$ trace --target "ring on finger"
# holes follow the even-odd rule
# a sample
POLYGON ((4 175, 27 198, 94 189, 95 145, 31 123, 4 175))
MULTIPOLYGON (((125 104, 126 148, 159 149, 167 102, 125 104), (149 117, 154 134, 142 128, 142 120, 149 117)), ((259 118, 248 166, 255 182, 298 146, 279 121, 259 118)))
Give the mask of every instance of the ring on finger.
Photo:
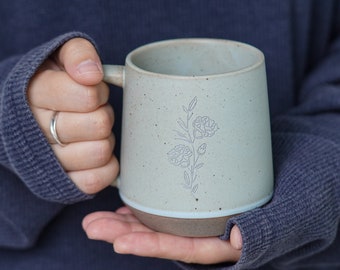
POLYGON ((67 145, 66 144, 61 142, 61 140, 59 138, 56 127, 57 127, 57 121, 59 113, 59 111, 54 111, 53 115, 51 119, 50 126, 50 132, 53 138, 57 144, 63 147, 67 145))

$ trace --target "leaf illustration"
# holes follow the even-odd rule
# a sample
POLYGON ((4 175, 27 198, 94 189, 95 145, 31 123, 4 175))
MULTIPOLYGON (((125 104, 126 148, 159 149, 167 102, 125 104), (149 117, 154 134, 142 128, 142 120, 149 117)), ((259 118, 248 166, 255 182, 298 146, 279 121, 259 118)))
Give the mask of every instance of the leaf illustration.
POLYGON ((200 163, 195 166, 195 167, 197 170, 203 167, 204 163, 200 163))
POLYGON ((177 139, 182 139, 186 141, 190 142, 190 141, 187 136, 187 135, 184 134, 179 131, 175 130, 174 130, 180 138, 177 139))
POLYGON ((190 102, 189 106, 188 111, 193 111, 197 103, 197 97, 193 97, 195 98, 190 102))
POLYGON ((182 119, 178 119, 177 122, 180 126, 182 129, 187 130, 188 127, 186 125, 182 119))
POLYGON ((188 112, 187 108, 184 106, 182 106, 183 111, 186 113, 188 112))
POLYGON ((190 178, 187 172, 188 171, 184 171, 184 176, 185 184, 186 186, 190 186, 190 178))
POLYGON ((192 189, 192 193, 196 193, 198 188, 198 184, 196 184, 192 189))

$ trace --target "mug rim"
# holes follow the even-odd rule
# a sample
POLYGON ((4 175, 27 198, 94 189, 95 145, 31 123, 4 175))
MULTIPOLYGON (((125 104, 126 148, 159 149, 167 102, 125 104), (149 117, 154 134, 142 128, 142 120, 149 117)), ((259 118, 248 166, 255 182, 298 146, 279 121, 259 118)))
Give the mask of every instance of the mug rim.
POLYGON ((239 74, 243 74, 253 70, 261 66, 265 61, 265 57, 262 51, 254 46, 243 42, 228 39, 210 38, 180 38, 176 39, 171 39, 158 41, 154 42, 138 47, 130 52, 126 57, 125 64, 126 67, 129 67, 139 73, 152 76, 159 76, 167 78, 186 79, 191 78, 189 79, 198 78, 196 79, 205 78, 224 77, 239 74), (218 73, 214 74, 198 75, 183 75, 160 73, 147 70, 140 67, 133 62, 132 58, 135 56, 153 48, 158 47, 161 45, 165 46, 171 44, 180 43, 178 42, 195 43, 220 43, 231 44, 235 46, 242 47, 254 52, 254 54, 258 57, 257 61, 250 65, 231 71, 218 73))

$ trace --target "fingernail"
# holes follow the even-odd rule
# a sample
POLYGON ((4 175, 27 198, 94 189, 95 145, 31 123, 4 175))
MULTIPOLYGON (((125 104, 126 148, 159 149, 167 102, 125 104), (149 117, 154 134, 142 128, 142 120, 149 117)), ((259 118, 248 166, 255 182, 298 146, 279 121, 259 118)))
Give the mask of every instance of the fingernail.
POLYGON ((77 72, 81 75, 93 73, 98 73, 102 74, 103 72, 101 65, 94 61, 90 59, 82 62, 77 66, 77 72))

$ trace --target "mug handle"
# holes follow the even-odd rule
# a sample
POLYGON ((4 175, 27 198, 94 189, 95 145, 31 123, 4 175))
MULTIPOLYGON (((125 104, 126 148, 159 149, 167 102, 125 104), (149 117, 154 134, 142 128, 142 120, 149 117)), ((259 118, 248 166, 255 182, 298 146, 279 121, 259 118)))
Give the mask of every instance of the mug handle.
POLYGON ((103 65, 104 76, 103 81, 105 81, 107 83, 115 85, 123 88, 124 82, 125 66, 119 65, 103 65))
MULTIPOLYGON (((120 65, 103 65, 104 76, 103 81, 107 83, 115 85, 123 88, 124 82, 125 67, 120 65)), ((115 179, 111 184, 111 186, 119 188, 118 187, 118 179, 115 179)))

